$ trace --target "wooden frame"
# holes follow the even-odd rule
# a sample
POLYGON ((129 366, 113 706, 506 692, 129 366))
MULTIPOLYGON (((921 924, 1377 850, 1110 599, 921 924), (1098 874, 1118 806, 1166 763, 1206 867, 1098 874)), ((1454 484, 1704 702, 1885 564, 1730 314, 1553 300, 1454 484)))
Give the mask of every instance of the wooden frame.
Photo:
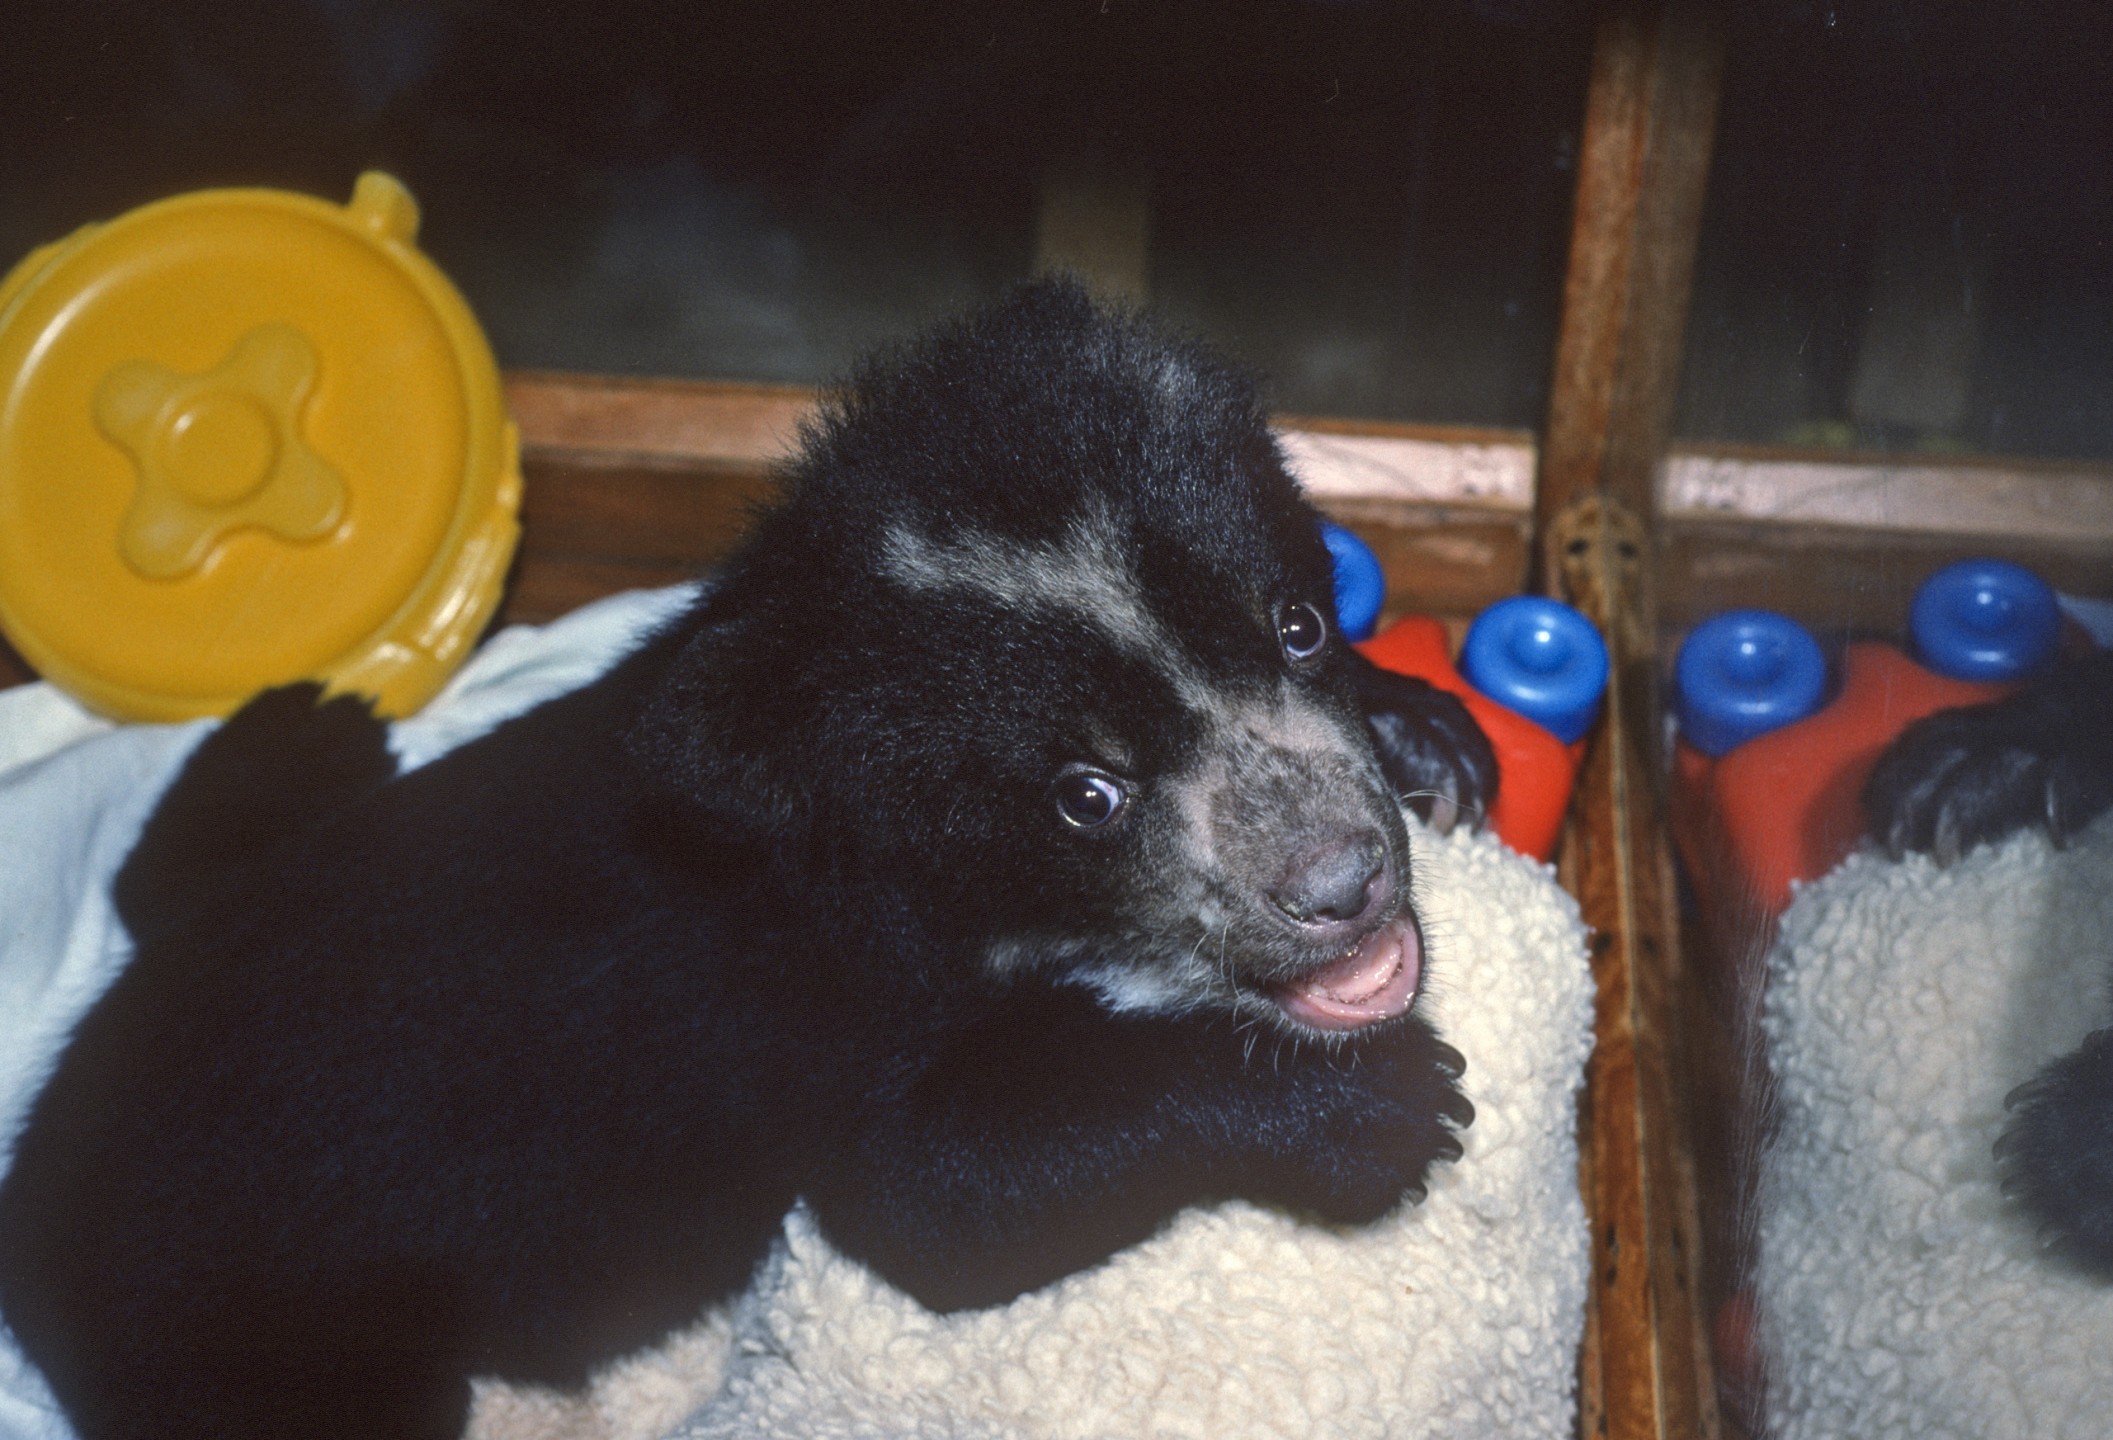
POLYGON ((2059 588, 2085 592, 2103 588, 2113 550, 2113 465, 1801 452, 1754 447, 1677 445, 1664 458, 1657 487, 1661 531, 1657 570, 1663 622, 1678 630, 1723 607, 1757 606, 1784 611, 1823 629, 1897 631, 1912 584, 1939 566, 1972 555, 1993 555, 2030 566, 2059 588))
POLYGON ((1687 976, 1681 965, 1671 861, 1659 800, 1656 611, 1650 571, 1657 517, 1656 474, 1670 425, 1724 49, 1720 15, 1710 0, 1608 0, 1598 17, 1570 254, 1536 511, 1542 586, 1581 606, 1605 634, 1614 664, 1604 718, 1588 749, 1559 863, 1592 931, 1598 1009, 1583 1110, 1581 1180, 1592 1225, 1593 1279, 1580 1375, 1580 1433, 1629 1439, 1719 1434, 1716 1386, 1698 1274, 1701 1260, 1689 1056, 1683 1047, 1687 976))
MULTIPOLYGON (((542 621, 609 590, 670 582, 708 566, 732 542, 749 507, 768 492, 770 466, 789 453, 814 393, 801 388, 517 373, 507 378, 508 401, 522 431, 525 486, 523 547, 501 619, 542 621)), ((1447 617, 1464 618, 1525 583, 1536 449, 1530 435, 1514 432, 1285 418, 1281 428, 1291 461, 1323 508, 1364 535, 1383 561, 1392 593, 1447 617)))

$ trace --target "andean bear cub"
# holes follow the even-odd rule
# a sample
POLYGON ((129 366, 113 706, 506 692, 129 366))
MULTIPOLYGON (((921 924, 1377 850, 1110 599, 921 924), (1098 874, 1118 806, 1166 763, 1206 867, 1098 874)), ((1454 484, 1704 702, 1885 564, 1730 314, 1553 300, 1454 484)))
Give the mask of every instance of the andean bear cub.
POLYGON ((1472 816, 1495 790, 1490 747, 1454 699, 1366 664, 1336 633, 1329 556, 1246 381, 1209 355, 1049 281, 874 361, 823 406, 771 507, 694 605, 599 678, 406 775, 364 704, 299 687, 264 693, 199 746, 114 883, 138 955, 80 1025, 33 1110, 0 1193, 0 1310, 85 1437, 455 1437, 475 1373, 560 1385, 683 1324, 746 1281, 798 1197, 837 1245, 936 1310, 991 1305, 1102 1260, 1192 1202, 1238 1195, 1335 1223, 1366 1223, 1421 1192, 1430 1165, 1460 1155, 1462 1061, 1415 1011, 1425 959, 1400 801, 1472 816))

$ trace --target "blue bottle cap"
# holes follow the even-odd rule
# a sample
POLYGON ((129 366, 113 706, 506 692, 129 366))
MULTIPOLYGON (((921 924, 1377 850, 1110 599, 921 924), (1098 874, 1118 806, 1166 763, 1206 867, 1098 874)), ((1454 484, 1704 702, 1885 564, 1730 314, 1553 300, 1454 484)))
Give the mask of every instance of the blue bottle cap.
POLYGON ((1558 601, 1521 595, 1500 601, 1483 611, 1470 628, 1460 658, 1460 672, 1479 692, 1543 726, 1566 744, 1581 738, 1597 717, 1609 672, 1609 654, 1597 630, 1580 612, 1558 601))
POLYGON ((2054 657, 2063 621, 2053 589, 2028 569, 2002 560, 1982 558, 1958 562, 1933 574, 1918 590, 1911 609, 1910 626, 1917 655, 1933 671, 1957 680, 2006 681, 2029 675, 2054 657))
POLYGON ((1346 638, 1358 642, 1372 635, 1384 601, 1386 584, 1382 566, 1370 548, 1349 530, 1329 522, 1322 522, 1322 537, 1333 560, 1336 610, 1339 625, 1346 638))
POLYGON ((1683 642, 1675 664, 1675 711, 1683 738, 1709 756, 1721 756, 1750 739, 1805 717, 1819 707, 1826 685, 1826 663, 1818 643, 1803 626, 1785 616, 1765 610, 1737 610, 1720 614, 1696 627, 1683 642))

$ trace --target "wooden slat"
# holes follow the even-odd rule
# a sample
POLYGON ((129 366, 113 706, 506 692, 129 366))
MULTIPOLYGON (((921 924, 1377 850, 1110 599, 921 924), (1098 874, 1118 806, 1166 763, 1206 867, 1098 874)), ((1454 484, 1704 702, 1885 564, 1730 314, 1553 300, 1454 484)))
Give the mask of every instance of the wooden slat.
MULTIPOLYGON (((577 603, 640 584, 667 583, 699 573, 721 558, 742 532, 750 506, 771 490, 766 470, 712 467, 698 470, 601 464, 533 453, 528 456, 523 543, 501 620, 508 622, 548 619, 577 603)), ((1524 514, 1492 517, 1489 511, 1354 500, 1322 506, 1331 518, 1352 528, 1375 550, 1387 579, 1391 618, 1411 608, 1449 618, 1470 616, 1496 600, 1520 591, 1530 558, 1524 514)))
MULTIPOLYGON (((815 391, 804 387, 518 372, 508 375, 505 390, 527 454, 637 465, 761 467, 787 457, 796 443, 800 421, 814 405, 815 391)), ((1394 500, 1413 503, 1476 506, 1523 512, 1531 506, 1536 458, 1534 438, 1523 431, 1284 416, 1277 420, 1292 466, 1316 498, 1394 500)))
POLYGON ((1581 1180, 1593 1226, 1592 1312, 1580 1368, 1581 1434, 1635 1440, 1717 1435, 1720 1425, 1695 1271, 1697 1229, 1689 1132, 1679 1105, 1679 968, 1668 849, 1660 826, 1655 767, 1655 621, 1649 577, 1656 469, 1669 430, 1721 69, 1722 31, 1710 0, 1606 0, 1596 32, 1564 304, 1535 510, 1542 584, 1585 609, 1607 635, 1614 666, 1606 717, 1588 752, 1561 855, 1562 874, 1593 930, 1598 1000, 1595 1050, 1588 1068, 1581 1180))
MULTIPOLYGON (((770 466, 788 456, 815 392, 791 387, 542 374, 509 375, 508 393, 522 432, 526 490, 523 545, 502 620, 540 619, 629 583, 656 583, 702 570, 724 555, 745 525, 751 506, 770 492, 770 466)), ((1278 422, 1293 469, 1325 513, 1356 530, 1378 553, 1390 587, 1390 615, 1411 607, 1450 618, 1468 616, 1522 586, 1529 564, 1528 526, 1536 453, 1531 435, 1515 431, 1285 417, 1278 422)))
POLYGON ((1333 520, 1353 530, 1378 556, 1387 582, 1387 606, 1382 623, 1409 612, 1470 617, 1497 600, 1518 594, 1526 581, 1531 554, 1525 515, 1493 519, 1472 511, 1353 502, 1323 503, 1321 509, 1333 520))
POLYGON ((1684 521, 1733 520, 1891 532, 2113 546, 2113 465, 2041 462, 1989 457, 1934 458, 1885 454, 1830 455, 1749 447, 1680 446, 1665 457, 1657 483, 1658 504, 1669 519, 1684 521))
POLYGON ((765 467, 710 464, 687 468, 575 459, 530 451, 524 458, 523 550, 532 556, 598 557, 702 566, 718 559, 746 525, 753 507, 772 492, 765 467))
POLYGON ((1681 445, 1669 452, 1658 476, 1660 621, 1674 632, 1726 607, 1757 606, 1783 611, 1818 627, 1897 631, 1914 586, 1937 567, 1968 556, 1991 555, 2033 568, 2059 589, 2104 596, 2113 588, 2113 465, 1982 456, 1937 458, 1878 454, 1836 454, 1751 446, 1681 445))
POLYGON ((812 388, 709 381, 645 379, 513 371, 504 378, 508 406, 521 432, 524 451, 584 452, 607 459, 662 460, 687 465, 702 463, 767 464, 789 453, 796 441, 799 422, 814 402, 812 388))
POLYGON ((1287 461, 1310 495, 1322 502, 1365 500, 1483 508, 1525 516, 1532 509, 1537 453, 1533 436, 1527 432, 1280 416, 1276 422, 1287 461))
POLYGON ((1634 720, 1646 707, 1616 699, 1581 770, 1574 821, 1564 837, 1560 873, 1591 925, 1597 998, 1595 1051, 1588 1073, 1585 1126, 1588 1142, 1581 1178, 1593 1224, 1596 1349, 1583 1357, 1581 1431, 1587 1435, 1675 1437, 1717 1433, 1716 1399, 1694 1263, 1699 1237, 1689 1130, 1677 1102, 1682 1055, 1679 942, 1667 844, 1660 826, 1654 772, 1634 720))
POLYGON ((1979 555, 2005 559, 2032 569, 2059 590, 2102 597, 2113 590, 2113 543, 2088 538, 2069 540, 1886 531, 1827 526, 1708 520, 1670 515, 1662 524, 1657 548, 1658 619, 1669 639, 1715 612, 1752 606, 1783 612, 1823 632, 1900 633, 1913 592, 1923 578, 1951 562, 1979 555))
POLYGON ((1621 537, 1644 532, 1640 521, 1597 497, 1589 497, 1559 519, 1552 539, 1571 542, 1553 588, 1586 610, 1607 636, 1613 665, 1608 704, 1585 758, 1558 866, 1592 931, 1597 1003, 1594 1052, 1588 1064, 1580 1177, 1593 1225, 1593 1322, 1580 1366, 1581 1433, 1636 1440, 1717 1435, 1721 1429, 1699 1272, 1700 1235, 1683 1021, 1687 998, 1656 756, 1657 710, 1646 615, 1643 551, 1621 537))
POLYGON ((1549 416, 1544 438, 1537 528, 1545 532, 1554 515, 1585 491, 1603 488, 1628 508, 1648 518, 1652 478, 1665 446, 1677 385, 1696 243, 1712 145, 1723 44, 1720 18, 1710 0, 1606 0, 1596 36, 1549 416))

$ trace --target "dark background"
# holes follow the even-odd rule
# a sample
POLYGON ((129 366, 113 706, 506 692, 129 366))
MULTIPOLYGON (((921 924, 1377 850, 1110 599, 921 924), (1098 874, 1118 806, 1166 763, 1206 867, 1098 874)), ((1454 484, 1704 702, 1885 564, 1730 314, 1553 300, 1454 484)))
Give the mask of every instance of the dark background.
MULTIPOLYGON (((1152 303, 1222 341, 1271 377, 1275 403, 1295 411, 1535 427, 1546 404, 1593 23, 1576 0, 1164 0, 1029 4, 450 0, 74 0, 12 6, 0 65, 0 264, 81 224, 188 187, 263 183, 345 198, 359 169, 390 168, 421 198, 426 247, 468 293, 506 365, 812 382, 865 345, 1000 289, 1032 267, 1037 193, 1051 166, 1079 163, 1149 175, 1152 303)), ((2096 0, 2000 5, 1954 0, 1766 1, 1735 6, 1677 429, 1711 439, 2071 456, 2113 456, 2113 7, 2096 0)))

